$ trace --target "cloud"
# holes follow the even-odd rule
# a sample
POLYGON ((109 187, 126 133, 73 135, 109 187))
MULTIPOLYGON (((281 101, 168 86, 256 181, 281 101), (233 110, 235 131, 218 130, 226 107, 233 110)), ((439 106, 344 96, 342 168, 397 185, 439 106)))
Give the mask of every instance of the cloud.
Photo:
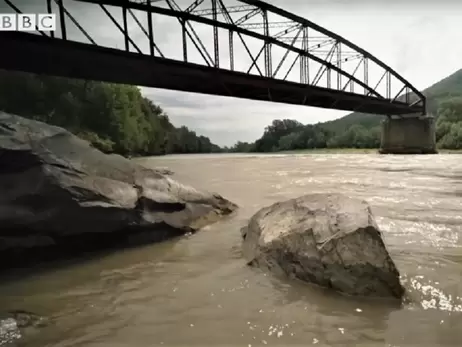
MULTIPOLYGON (((461 68, 462 44, 460 40, 460 17, 462 13, 462 3, 455 0, 426 1, 408 0, 303 0, 272 0, 271 3, 312 21, 346 38, 371 53, 394 69, 418 88, 423 89, 461 68)), ((223 145, 230 145, 238 141, 253 141, 261 135, 264 129, 274 118, 293 118, 305 123, 314 123, 338 118, 349 112, 255 101, 241 99, 195 94, 148 88, 142 88, 143 93, 164 108, 175 125, 186 125, 197 132, 210 137, 213 142, 223 145)), ((97 42, 107 46, 123 48, 123 36, 98 6, 68 0, 65 5, 97 42)), ((176 19, 156 15, 154 21, 156 42, 166 56, 182 60, 181 27, 176 19)), ((134 20, 130 18, 129 25, 131 36, 145 53, 149 52, 147 39, 134 20)), ((245 71, 251 60, 237 38, 235 46, 236 57, 235 65, 245 71)), ((213 55, 213 35, 210 27, 194 25, 209 53, 213 55)), ((229 67, 228 37, 226 32, 220 30, 220 61, 224 67, 229 67)), ((40 11, 38 3, 45 4, 45 0, 16 0, 29 11, 40 11)), ((188 59, 203 64, 203 59, 190 42, 188 59)), ((274 48, 273 59, 273 70, 284 51, 274 48)), ((260 48, 259 43, 249 41, 249 48, 255 56, 260 48)), ((120 9, 109 9, 115 18, 121 23, 120 9)), ((176 0, 181 8, 186 8, 193 0, 176 0)), ((135 12, 141 22, 146 24, 146 16, 135 12)), ((69 24, 70 35, 77 35, 77 29, 69 24)), ((240 4, 235 0, 224 0, 225 4, 233 5, 240 4)), ((379 74, 371 72, 370 79, 379 79, 379 74)))

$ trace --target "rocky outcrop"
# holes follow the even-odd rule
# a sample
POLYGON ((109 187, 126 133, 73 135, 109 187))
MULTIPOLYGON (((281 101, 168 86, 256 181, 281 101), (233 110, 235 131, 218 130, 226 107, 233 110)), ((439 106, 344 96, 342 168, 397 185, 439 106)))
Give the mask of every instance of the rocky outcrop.
POLYGON ((84 249, 120 239, 140 239, 161 240, 172 236, 195 231, 205 225, 213 222, 236 209, 236 205, 217 194, 199 191, 118 155, 107 155, 93 148, 85 141, 58 127, 0 112, 0 254, 10 251, 16 254, 19 250, 58 246, 69 243, 72 248, 80 247, 84 249))
POLYGON ((243 252, 248 264, 261 267, 280 274, 285 274, 304 281, 320 285, 349 295, 402 298, 404 291, 399 279, 399 273, 390 257, 367 202, 350 198, 337 194, 313 194, 278 203, 260 210, 251 219, 247 227, 242 229, 243 241, 243 252))

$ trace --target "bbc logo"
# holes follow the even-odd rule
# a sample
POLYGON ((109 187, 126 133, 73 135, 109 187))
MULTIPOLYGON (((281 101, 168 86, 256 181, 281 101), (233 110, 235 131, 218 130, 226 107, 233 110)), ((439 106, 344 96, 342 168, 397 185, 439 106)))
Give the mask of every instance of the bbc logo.
POLYGON ((56 14, 50 13, 52 14, 47 13, 45 14, 0 14, 0 31, 23 31, 30 32, 38 30, 47 32, 56 30, 56 14))

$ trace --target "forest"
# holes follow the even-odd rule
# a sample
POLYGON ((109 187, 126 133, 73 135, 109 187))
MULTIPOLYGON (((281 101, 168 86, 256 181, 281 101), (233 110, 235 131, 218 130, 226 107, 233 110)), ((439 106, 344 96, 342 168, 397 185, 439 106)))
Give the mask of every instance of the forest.
POLYGON ((65 128, 78 136, 91 142, 93 146, 107 153, 116 153, 133 156, 140 155, 158 155, 174 153, 205 153, 221 151, 220 147, 212 143, 209 138, 197 134, 184 126, 178 128, 172 125, 165 111, 148 99, 142 96, 138 87, 125 85, 63 78, 0 70, 0 110, 65 128))

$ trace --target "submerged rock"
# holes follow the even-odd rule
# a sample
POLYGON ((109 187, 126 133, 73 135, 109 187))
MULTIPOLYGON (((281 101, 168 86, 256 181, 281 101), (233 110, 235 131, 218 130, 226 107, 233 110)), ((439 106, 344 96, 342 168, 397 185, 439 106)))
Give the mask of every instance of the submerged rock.
POLYGON ((235 210, 237 206, 219 195, 198 190, 180 183, 153 170, 146 168, 118 155, 107 155, 91 147, 89 143, 58 127, 0 112, 0 253, 10 250, 29 249, 58 246, 66 242, 73 247, 91 248, 95 242, 111 242, 115 239, 126 238, 143 231, 145 241, 147 233, 152 240, 160 240, 173 236, 195 231, 205 225, 213 222, 235 210))
POLYGON ((174 172, 170 169, 166 167, 156 167, 154 170, 161 174, 166 176, 170 176, 174 174, 174 172))
POLYGON ((8 314, 12 319, 14 319, 18 328, 43 327, 47 325, 47 319, 44 317, 39 315, 32 312, 21 310, 15 310, 13 311, 9 311, 8 314))
POLYGON ((288 275, 304 281, 317 284, 349 295, 402 298, 404 291, 399 279, 399 273, 387 250, 367 202, 335 194, 313 194, 274 204, 259 211, 252 217, 247 227, 242 229, 243 243, 243 253, 249 265, 258 266, 271 271, 288 275))

